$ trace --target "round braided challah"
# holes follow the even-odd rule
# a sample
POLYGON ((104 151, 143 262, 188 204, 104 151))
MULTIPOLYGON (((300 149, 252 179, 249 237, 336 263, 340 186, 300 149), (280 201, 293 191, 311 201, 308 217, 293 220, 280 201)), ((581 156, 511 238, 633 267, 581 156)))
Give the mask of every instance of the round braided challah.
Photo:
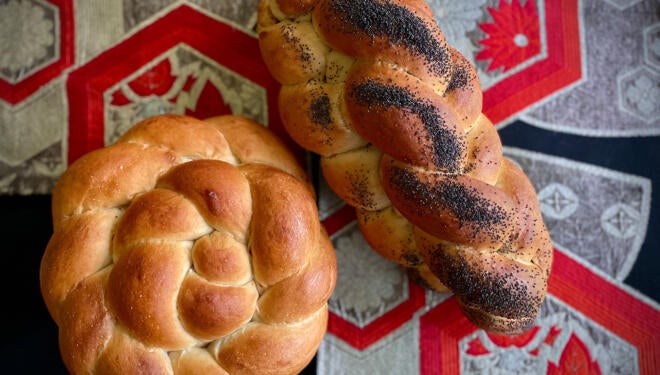
POLYGON ((424 285, 440 291, 452 290, 466 316, 477 325, 492 332, 511 334, 524 331, 533 324, 545 295, 552 259, 552 244, 543 222, 534 188, 520 169, 503 157, 501 142, 494 126, 482 113, 482 92, 476 71, 466 58, 448 45, 429 8, 422 0, 262 0, 259 6, 258 31, 262 55, 273 76, 282 83, 279 101, 280 111, 286 130, 299 145, 320 155, 322 171, 330 187, 345 201, 356 208, 358 223, 368 243, 383 256, 403 265, 424 285))
POLYGON ((333 248, 319 221, 314 192, 296 160, 268 130, 250 120, 236 116, 220 116, 203 121, 184 116, 165 115, 148 118, 134 126, 113 145, 89 153, 71 165, 59 179, 52 196, 54 232, 43 257, 40 270, 41 290, 48 310, 59 327, 59 342, 63 361, 71 374, 291 374, 301 371, 312 359, 327 329, 327 303, 336 282, 336 263, 333 248))

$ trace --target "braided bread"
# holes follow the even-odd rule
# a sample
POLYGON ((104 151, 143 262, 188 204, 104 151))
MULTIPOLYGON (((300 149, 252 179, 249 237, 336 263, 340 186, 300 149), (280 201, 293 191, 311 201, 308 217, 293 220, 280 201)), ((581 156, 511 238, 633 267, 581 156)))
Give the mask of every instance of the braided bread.
POLYGON ((421 0, 261 0, 258 12, 258 31, 262 56, 271 73, 282 85, 279 98, 280 111, 286 130, 296 142, 306 149, 320 155, 322 172, 332 190, 348 204, 356 208, 357 220, 367 242, 381 255, 404 266, 421 284, 439 291, 453 291, 467 318, 480 327, 495 333, 512 334, 522 332, 531 326, 545 297, 552 258, 552 244, 543 222, 534 188, 522 171, 502 156, 502 145, 494 125, 482 114, 482 92, 476 71, 469 61, 447 43, 428 6, 421 0))
POLYGON ((40 271, 41 289, 47 308, 59 328, 59 342, 63 361, 72 374, 201 374, 289 374, 301 371, 312 359, 327 329, 327 303, 336 281, 336 262, 331 242, 319 222, 313 189, 296 160, 266 128, 239 116, 220 116, 202 121, 185 116, 162 115, 139 122, 112 145, 89 153, 71 165, 56 184, 52 199, 54 232, 43 255, 40 271))

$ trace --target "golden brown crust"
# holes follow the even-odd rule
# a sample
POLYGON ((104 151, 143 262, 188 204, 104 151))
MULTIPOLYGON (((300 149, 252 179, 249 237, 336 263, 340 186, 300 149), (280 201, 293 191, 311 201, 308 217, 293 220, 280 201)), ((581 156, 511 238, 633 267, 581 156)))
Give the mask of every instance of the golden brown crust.
POLYGON ((103 152, 97 150, 83 156, 80 163, 76 163, 68 168, 67 173, 61 176, 53 191, 53 224, 56 229, 62 220, 72 215, 100 208, 119 207, 128 203, 135 195, 145 192, 150 187, 154 185, 157 178, 175 164, 181 162, 173 152, 162 148, 152 147, 134 143, 122 143, 103 152))
POLYGON ((283 86, 279 95, 279 106, 287 109, 280 113, 286 130, 298 143, 306 149, 324 156, 329 156, 340 153, 365 145, 366 141, 359 137, 344 120, 346 116, 342 114, 343 108, 343 85, 338 84, 320 83, 312 81, 304 84, 283 86))
POLYGON ((202 374, 209 375, 230 375, 223 368, 219 366, 217 362, 209 351, 205 349, 196 348, 192 348, 183 352, 179 352, 171 353, 170 356, 172 361, 174 373, 178 375, 198 375, 202 374))
POLYGON ((254 215, 252 221, 250 248, 253 274, 256 282, 261 286, 271 286, 303 268, 309 261, 309 249, 317 247, 319 243, 320 225, 316 212, 316 206, 310 193, 302 185, 293 183, 295 179, 291 176, 263 165, 246 165, 240 169, 251 183, 254 215))
POLYGON ((414 165, 450 173, 458 172, 466 157, 466 148, 464 132, 453 111, 440 96, 435 95, 432 89, 421 80, 386 63, 368 61, 354 65, 346 81, 345 98, 347 110, 357 133, 381 150, 387 150, 389 155, 398 160, 414 165))
POLYGON ((53 194, 54 233, 43 256, 40 271, 41 290, 48 309, 60 329, 60 344, 63 361, 72 374, 114 374, 147 373, 161 374, 292 373, 305 368, 317 350, 327 327, 327 303, 336 283, 336 261, 330 240, 320 225, 314 192, 304 171, 277 138, 265 128, 248 119, 235 116, 222 116, 203 121, 188 117, 168 115, 150 118, 135 125, 113 145, 97 150, 78 160, 62 175, 53 194))
POLYGON ((256 286, 251 282, 241 286, 221 285, 211 283, 192 273, 187 275, 182 283, 177 302, 179 315, 183 325, 190 334, 202 340, 210 340, 227 335, 244 325, 252 319, 259 296, 256 286))
POLYGON ((319 0, 278 0, 277 3, 281 11, 286 14, 292 16, 298 16, 308 12, 315 6, 318 1, 319 0))
POLYGON ((196 241, 191 252, 191 259, 194 268, 198 274, 211 282, 223 284, 228 284, 241 285, 246 283, 251 280, 250 263, 250 258, 245 244, 238 241, 226 232, 215 232, 196 241))
POLYGON ((199 214, 185 213, 186 217, 194 218, 198 216, 216 230, 226 230, 238 240, 244 240, 246 236, 252 214, 252 203, 249 183, 237 168, 226 162, 214 160, 195 160, 173 168, 159 180, 157 186, 166 189, 172 189, 176 192, 183 195, 182 199, 193 203, 199 214))
POLYGON ((195 239, 211 231, 210 227, 199 213, 194 205, 182 195, 171 190, 159 188, 143 194, 135 198, 117 222, 112 256, 115 261, 121 257, 134 246, 150 240, 182 241, 195 239))
POLYGON ((373 249, 386 258, 409 268, 413 268, 418 267, 423 264, 424 260, 419 254, 414 240, 412 223, 402 216, 392 205, 378 211, 374 211, 365 209, 357 209, 357 222, 365 239, 373 249))
POLYGON ((306 82, 310 79, 320 77, 326 69, 325 55, 328 51, 326 46, 313 37, 314 33, 312 24, 306 23, 299 23, 286 20, 259 32, 259 37, 266 42, 260 44, 261 53, 278 57, 266 62, 267 67, 275 75, 277 79, 288 84, 294 84, 306 82))
POLYGON ((459 301, 468 318, 477 324, 489 326, 491 331, 499 333, 520 332, 527 329, 533 324, 545 295, 545 287, 543 271, 536 266, 523 267, 519 261, 499 252, 491 252, 483 254, 476 253, 465 247, 457 247, 450 244, 441 244, 440 246, 428 248, 426 253, 429 266, 441 280, 447 280, 447 284, 452 286, 452 291, 461 297, 459 301))
MULTIPOLYGON (((299 180, 308 183, 308 189, 314 194, 312 186, 306 173, 291 153, 277 137, 265 127, 251 120, 241 116, 226 115, 206 118, 204 122, 213 126, 220 131, 229 144, 231 150, 238 163, 245 164, 265 164, 281 170, 295 177, 299 180)), ((224 159, 219 160, 232 162, 224 159)))
POLYGON ((323 174, 328 185, 345 201, 354 206, 374 211, 389 206, 390 202, 381 184, 379 172, 382 154, 376 147, 368 146, 346 152, 330 157, 323 157, 320 162, 323 174))
POLYGON ((385 156, 381 165, 381 172, 385 190, 396 208, 414 224, 421 229, 444 240, 471 246, 477 249, 502 247, 507 240, 516 222, 516 214, 513 200, 504 191, 486 183, 463 175, 448 175, 433 173, 421 168, 410 168, 403 164, 385 156))
POLYGON ((408 274, 414 281, 423 286, 438 292, 452 292, 449 288, 441 282, 437 275, 432 272, 427 263, 422 263, 419 267, 413 268, 407 268, 408 274))
POLYGON ((426 4, 421 0, 407 1, 401 0, 381 2, 377 1, 351 0, 327 1, 322 0, 313 11, 313 21, 323 41, 336 50, 350 56, 376 60, 390 61, 433 85, 437 89, 446 85, 451 72, 450 51, 442 33, 435 25, 433 17, 426 4))
POLYGON ((116 218, 120 216, 121 210, 106 210, 104 211, 92 211, 62 220, 61 225, 56 228, 49 242, 42 258, 40 270, 40 282, 41 292, 49 312, 57 324, 61 324, 60 311, 60 306, 71 291, 82 280, 108 265, 112 262, 111 254, 103 250, 110 248, 116 218))
POLYGON ((282 83, 279 105, 285 127, 294 140, 307 149, 320 154, 323 173, 330 187, 346 202, 357 209, 360 227, 368 243, 380 254, 401 264, 422 284, 438 291, 450 289, 455 293, 468 318, 482 328, 499 333, 518 333, 532 324, 545 295, 552 258, 552 244, 542 219, 535 191, 526 176, 502 157, 502 145, 496 130, 482 112, 483 96, 477 72, 467 59, 447 43, 429 8, 423 0, 318 0, 317 4, 298 8, 296 0, 261 0, 258 25, 262 55, 274 77, 282 83), (279 42, 271 33, 294 23, 308 57, 274 50, 279 42), (311 110, 315 91, 328 98, 315 120, 324 119, 327 129, 315 125, 311 110), (324 62, 305 74, 298 73, 309 61, 324 62), (486 270, 491 261, 498 265, 486 270), (479 287, 466 288, 468 282, 479 287), (516 267, 524 271, 509 272, 516 267))
POLYGON ((108 272, 104 271, 84 279, 76 285, 63 302, 57 305, 57 310, 61 317, 57 322, 60 328, 59 335, 59 344, 62 357, 69 359, 64 362, 70 372, 76 374, 85 374, 92 373, 98 358, 104 350, 114 331, 114 322, 104 303, 105 297, 105 286, 107 282, 108 272))
POLYGON ((271 326, 258 322, 249 323, 241 333, 227 338, 217 350, 217 357, 220 365, 232 374, 280 374, 284 375, 299 373, 313 357, 326 329, 328 312, 326 305, 312 314, 310 318, 293 325, 277 325, 271 326), (246 352, 245 348, 252 349, 246 352))
POLYGON ((474 179, 482 181, 488 184, 493 185, 497 182, 503 160, 502 151, 502 145, 496 130, 492 124, 485 116, 480 115, 466 136, 467 138, 468 149, 467 154, 468 158, 464 170, 464 174, 474 179))
POLYGON ((206 123, 192 117, 175 115, 163 115, 148 118, 126 131, 117 141, 117 143, 130 143, 158 145, 190 159, 213 159, 233 161, 232 152, 224 134, 216 131, 206 123))
POLYGON ((125 374, 171 374, 172 372, 167 353, 163 350, 150 348, 146 347, 123 331, 117 330, 97 360, 96 365, 92 373, 102 375, 125 374))
POLYGON ((319 246, 320 254, 312 259, 301 271, 277 283, 265 291, 259 299, 259 320, 266 323, 286 323, 298 321, 314 313, 314 307, 329 299, 333 291, 337 270, 333 247, 327 235, 320 235, 319 240, 319 246))
POLYGON ((134 246, 115 263, 110 274, 107 289, 108 309, 135 338, 148 346, 162 347, 168 350, 179 350, 198 343, 181 325, 176 307, 177 296, 183 279, 189 268, 187 255, 184 244, 168 242, 159 243, 148 242, 134 246))
POLYGON ((479 121, 477 117, 483 117, 481 110, 483 102, 483 97, 477 72, 474 66, 462 55, 455 49, 450 47, 450 51, 453 65, 450 79, 443 96, 446 100, 448 104, 455 112, 464 128, 467 129, 474 125, 475 121, 479 121))

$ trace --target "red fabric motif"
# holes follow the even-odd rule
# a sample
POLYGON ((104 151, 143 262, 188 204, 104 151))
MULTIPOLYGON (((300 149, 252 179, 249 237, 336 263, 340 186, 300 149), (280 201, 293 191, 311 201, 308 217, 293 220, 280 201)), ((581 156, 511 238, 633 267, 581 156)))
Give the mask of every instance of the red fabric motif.
MULTIPOLYGON (((382 306, 368 305, 365 311, 343 310, 341 294, 329 311, 328 338, 319 355, 318 374, 353 373, 394 373, 447 374, 474 373, 585 374, 660 374, 660 310, 656 296, 648 298, 628 286, 628 280, 647 285, 649 251, 655 250, 657 174, 651 172, 654 162, 631 163, 623 148, 645 144, 659 133, 654 121, 660 118, 653 106, 660 69, 658 18, 648 11, 658 0, 427 0, 446 35, 477 66, 483 87, 483 111, 500 129, 516 121, 503 140, 520 136, 509 150, 523 148, 512 158, 528 171, 539 192, 563 189, 556 197, 575 209, 568 219, 563 204, 543 212, 563 249, 556 251, 547 300, 536 324, 529 332, 512 337, 487 334, 466 320, 455 297, 432 294, 405 277, 382 306), (614 139, 621 157, 613 164, 575 150, 613 144, 614 139), (575 162, 603 166, 607 175, 582 176, 580 167, 571 175, 575 162), (607 254, 593 238, 604 238, 612 252, 607 254), (608 175, 629 174, 632 184, 608 175), (515 159, 529 150, 540 157, 515 159), (601 207, 590 197, 601 195, 601 207)), ((261 116, 302 162, 310 160, 281 128, 277 96, 280 88, 262 62, 255 32, 257 0, 216 2, 192 0, 103 2, 102 9, 82 0, 0 0, 1 38, 0 107, 0 193, 46 194, 58 172, 82 155, 119 136, 133 120, 161 110, 203 118, 238 111, 261 116), (42 49, 46 55, 33 52, 33 47, 42 49)), ((337 245, 354 233, 355 210, 347 205, 337 210, 334 195, 324 205, 324 226, 337 245)), ((315 182, 323 181, 315 163, 310 171, 315 182)), ((360 282, 362 288, 378 288, 381 284, 360 282)), ((328 189, 320 184, 319 197, 328 189)))
POLYGON ((520 64, 541 52, 539 19, 537 10, 533 0, 528 0, 523 7, 518 0, 511 0, 511 4, 504 0, 500 0, 499 9, 489 7, 488 10, 493 19, 494 23, 483 23, 478 26, 489 36, 479 42, 484 47, 476 56, 476 60, 490 60, 487 71, 491 72, 501 68, 506 71, 520 64))
MULTIPOLYGON (((228 25, 208 17, 186 5, 181 5, 150 25, 70 73, 67 79, 67 92, 70 106, 68 163, 72 163, 86 153, 104 146, 104 92, 174 46, 184 44, 233 71, 238 72, 248 79, 264 88, 267 93, 268 125, 302 161, 304 157, 300 148, 295 145, 282 127, 277 104, 279 85, 271 76, 260 57, 257 38, 240 32, 228 25), (225 50, 231 50, 235 53, 227 54, 225 50)), ((132 86, 144 94, 150 92, 162 92, 171 80, 165 61, 140 77, 142 82, 132 86)), ((223 107, 217 105, 218 95, 206 91, 204 95, 216 95, 214 98, 204 97, 193 111, 202 114, 219 114, 223 107), (216 110, 210 111, 211 102, 215 104, 216 110)), ((127 104, 131 101, 125 94, 114 91, 112 103, 118 105, 127 104)))
POLYGON ((330 312, 328 324, 328 332, 332 333, 357 349, 362 350, 370 346, 400 327, 411 319, 414 313, 421 309, 425 304, 425 298, 424 289, 410 280, 408 284, 409 290, 409 295, 408 299, 365 326, 359 327, 335 314, 330 312))
POLYGON ((176 77, 171 72, 171 65, 169 60, 165 59, 146 72, 141 75, 137 78, 129 83, 129 87, 137 94, 144 97, 151 95, 161 96, 168 92, 176 80, 176 77))
MULTIPOLYGON (((546 0, 544 9, 547 56, 503 79, 484 91, 484 98, 483 109, 488 118, 497 124, 507 119, 531 105, 556 92, 578 81, 582 76, 582 61, 580 45, 580 37, 578 4, 577 0, 546 0)), ((526 3, 534 3, 531 0, 526 3)))
POLYGON ((120 90, 116 90, 116 91, 112 93, 112 97, 111 104, 115 106, 121 106, 126 105, 131 103, 131 100, 127 98, 125 94, 120 90))
MULTIPOLYGON (((496 345, 498 347, 504 349, 515 347, 515 348, 524 349, 535 339, 541 330, 542 326, 536 326, 522 334, 514 336, 498 335, 487 333, 486 334, 491 343, 496 345)), ((477 356, 491 354, 491 352, 483 343, 481 338, 477 337, 468 343, 468 347, 465 353, 473 356, 477 356)), ((561 329, 556 326, 551 326, 547 334, 542 343, 535 348, 529 351, 530 355, 538 356, 541 348, 544 345, 553 346, 557 336, 561 333, 561 329)))
POLYGON ((556 326, 551 326, 550 331, 544 341, 544 344, 551 345, 553 345, 557 337, 561 332, 561 329, 556 326))
POLYGON ((565 375, 569 374, 582 375, 600 375, 601 371, 598 363, 591 358, 588 348, 575 334, 572 334, 562 353, 558 366, 549 361, 547 375, 565 375))
MULTIPOLYGON (((657 360, 660 356, 660 313, 651 307, 596 275, 592 271, 560 252, 555 250, 555 258, 549 284, 549 292, 573 308, 614 333, 639 349, 639 366, 640 374, 657 374, 657 360)), ((425 374, 460 374, 460 358, 459 341, 477 330, 463 315, 454 297, 452 297, 420 316, 420 371, 425 374)), ((553 374, 600 374, 600 367, 595 364, 588 347, 573 333, 563 350, 558 364, 548 363, 548 370, 553 369, 553 374)), ((559 327, 553 326, 544 340, 544 344, 553 345, 561 331, 559 327)), ((474 355, 488 349, 481 342, 477 343, 473 340, 468 347, 475 353, 466 353, 474 355)), ((526 334, 511 339, 511 343, 515 342, 519 345, 527 339, 526 334)), ((538 355, 538 348, 529 352, 533 355, 538 355)))
POLYGON ((513 336, 499 335, 492 334, 488 334, 489 339, 496 345, 503 348, 511 347, 515 347, 522 348, 531 342, 539 331, 540 327, 537 326, 522 334, 513 336))
POLYGON ((207 81, 202 91, 196 106, 193 110, 187 109, 185 110, 187 115, 199 118, 206 118, 232 112, 230 107, 225 102, 220 92, 211 82, 207 81))
POLYGON ((488 354, 491 352, 485 347, 480 338, 476 338, 469 342, 467 351, 465 352, 468 354, 476 356, 488 354))
MULTIPOLYGON (((173 87, 178 77, 172 73, 172 62, 168 59, 164 59, 153 67, 133 80, 128 83, 130 90, 142 98, 146 98, 152 96, 169 97, 170 103, 176 103, 182 93, 189 93, 197 79, 191 75, 185 77, 185 83, 175 95, 171 94, 167 95, 173 87)), ((216 86, 209 81, 206 81, 198 99, 193 108, 186 108, 185 113, 187 115, 199 118, 205 118, 230 113, 232 112, 231 108, 227 105, 221 93, 216 86)), ((112 99, 111 104, 115 106, 122 106, 134 103, 124 93, 121 87, 112 93, 112 99)))
POLYGON ((75 58, 75 44, 73 0, 49 0, 48 2, 52 4, 58 8, 60 28, 60 34, 54 36, 60 38, 56 46, 59 47, 59 58, 36 71, 27 77, 18 82, 14 83, 8 82, 0 77, 0 100, 4 100, 12 105, 20 103, 40 88, 52 80, 60 76, 64 70, 74 64, 75 58))
POLYGON ((190 91, 190 90, 196 81, 196 78, 192 76, 189 76, 187 80, 182 89, 182 91, 190 91))
POLYGON ((544 345, 553 346, 555 342, 555 341, 561 332, 561 329, 556 326, 552 326, 549 331, 547 335, 542 344, 541 344, 536 348, 532 350, 529 352, 531 355, 538 356, 541 348, 544 345))
POLYGON ((660 355, 660 312, 598 276, 560 251, 555 251, 553 267, 548 285, 549 293, 559 298, 590 318, 594 322, 608 328, 608 330, 635 346, 639 349, 639 366, 640 374, 656 374, 659 367, 658 362, 660 355))

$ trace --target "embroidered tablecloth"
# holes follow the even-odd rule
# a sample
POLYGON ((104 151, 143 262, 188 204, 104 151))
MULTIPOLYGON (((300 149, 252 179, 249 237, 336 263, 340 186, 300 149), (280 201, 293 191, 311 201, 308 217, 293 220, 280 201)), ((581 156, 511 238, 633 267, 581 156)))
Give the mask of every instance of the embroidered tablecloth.
MULTIPOLYGON (((323 374, 506 374, 559 373, 610 374, 660 374, 660 279, 657 267, 660 261, 660 204, 660 15, 658 0, 427 0, 448 40, 477 66, 484 92, 484 111, 496 125, 503 141, 505 155, 519 165, 534 183, 555 247, 555 260, 549 284, 549 294, 534 328, 517 337, 493 336, 475 328, 461 315, 454 296, 427 291, 412 282, 398 266, 381 258, 367 246, 356 225, 354 213, 327 188, 313 158, 303 152, 283 133, 276 104, 279 87, 260 60, 255 30, 257 0, 147 0, 0 0, 0 193, 7 195, 47 195, 66 166, 83 154, 114 141, 132 123, 158 113, 178 113, 204 117, 230 112, 251 117, 274 130, 308 166, 318 186, 320 215, 335 245, 339 268, 338 285, 331 299, 328 332, 315 360, 305 372, 323 374)), ((55 338, 49 345, 58 350, 55 338)))

